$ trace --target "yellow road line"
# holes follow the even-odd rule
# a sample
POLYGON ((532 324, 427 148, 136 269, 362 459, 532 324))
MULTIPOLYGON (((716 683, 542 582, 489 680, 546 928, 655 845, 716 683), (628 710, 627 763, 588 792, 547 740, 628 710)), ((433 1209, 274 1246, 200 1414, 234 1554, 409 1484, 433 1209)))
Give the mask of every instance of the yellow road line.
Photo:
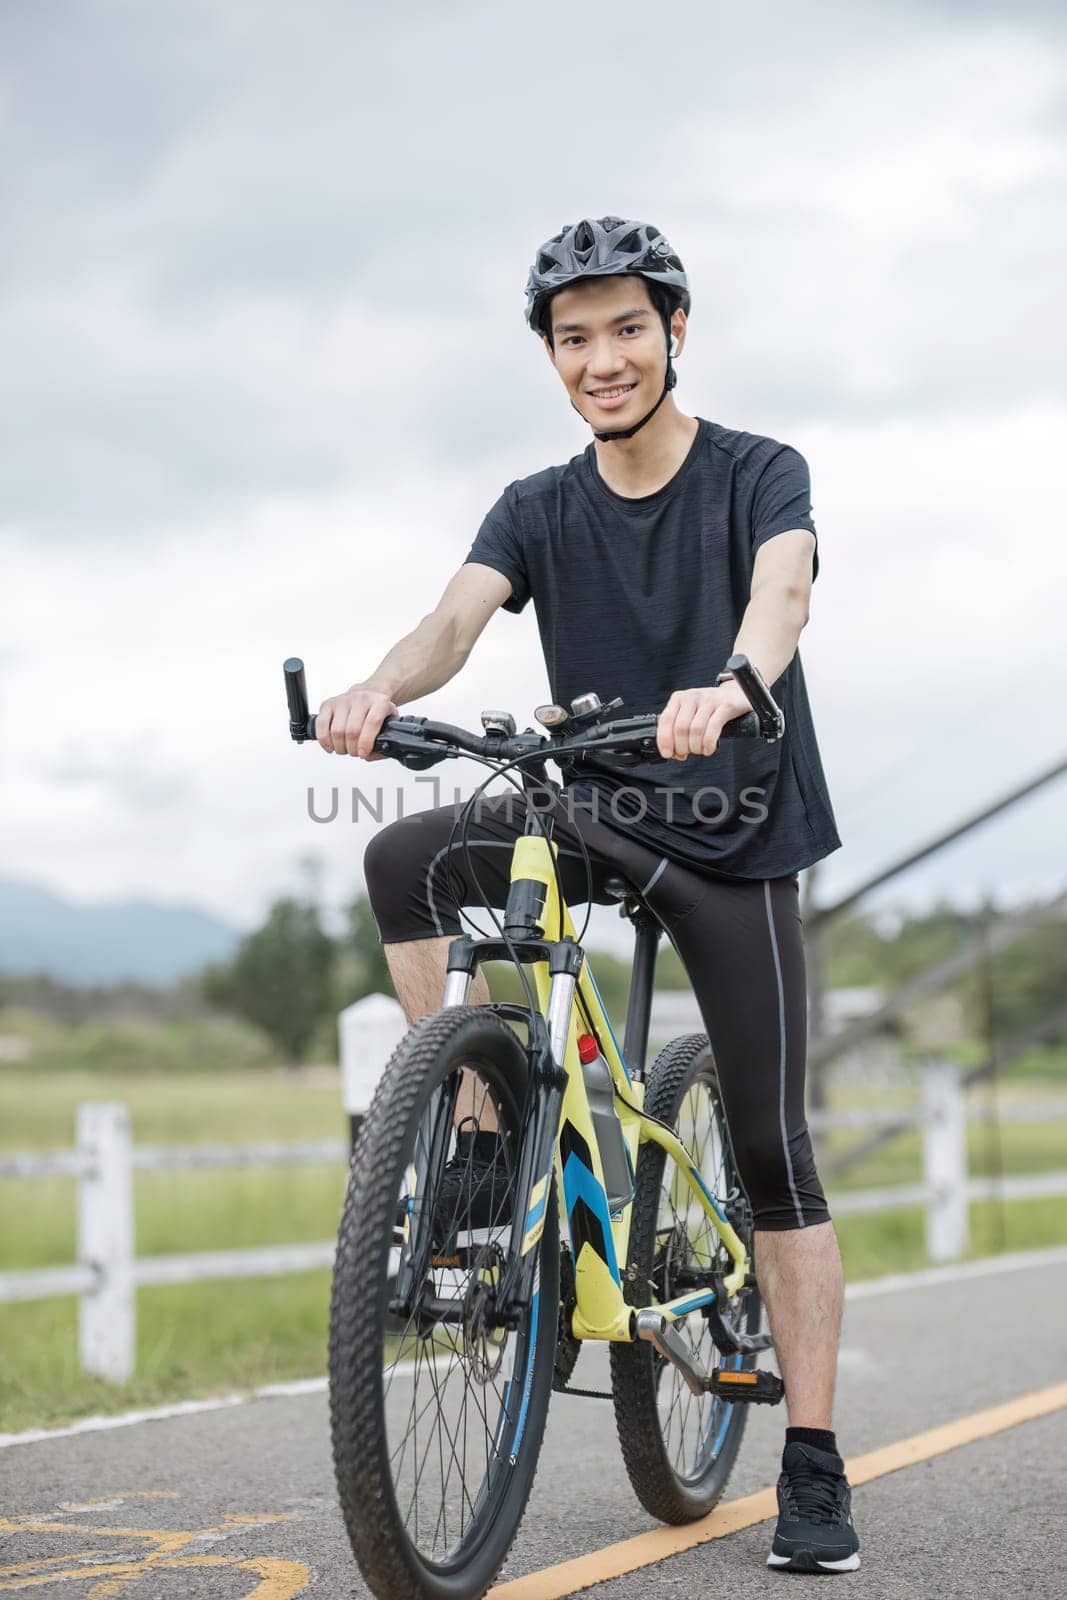
POLYGON ((173 1570, 191 1568, 230 1569, 248 1571, 260 1580, 254 1589, 246 1591, 245 1600, 291 1600, 303 1593, 310 1581, 309 1569, 303 1563, 270 1557, 242 1558, 210 1555, 168 1558, 151 1564, 151 1568, 140 1562, 119 1562, 83 1565, 75 1569, 49 1571, 0 1582, 0 1590, 25 1590, 61 1582, 93 1583, 87 1594, 99 1600, 112 1600, 143 1580, 147 1571, 173 1570))
MULTIPOLYGON (((499 1585, 491 1591, 494 1600, 563 1600, 574 1593, 656 1563, 674 1555, 757 1524, 777 1514, 774 1489, 766 1489, 719 1507, 702 1521, 681 1527, 660 1527, 583 1556, 499 1585)), ((1067 1407, 1067 1381, 942 1425, 855 1458, 846 1464, 850 1482, 857 1486, 1050 1413, 1067 1407)))
MULTIPOLYGON (((227 1512, 220 1523, 206 1529, 180 1530, 142 1529, 47 1520, 49 1514, 0 1517, 0 1533, 59 1534, 85 1539, 92 1537, 146 1542, 152 1548, 129 1559, 107 1559, 103 1551, 87 1549, 0 1566, 0 1591, 24 1591, 65 1582, 92 1583, 87 1600, 117 1600, 149 1572, 190 1567, 234 1568, 252 1573, 259 1581, 253 1590, 246 1591, 247 1600, 290 1600, 304 1591, 311 1580, 309 1569, 301 1563, 280 1558, 182 1554, 191 1544, 207 1535, 231 1532, 241 1527, 259 1528, 294 1519, 293 1513, 244 1514, 227 1512)), ((67 1507, 68 1513, 120 1506, 128 1499, 179 1498, 173 1491, 136 1491, 101 1497, 67 1507)))

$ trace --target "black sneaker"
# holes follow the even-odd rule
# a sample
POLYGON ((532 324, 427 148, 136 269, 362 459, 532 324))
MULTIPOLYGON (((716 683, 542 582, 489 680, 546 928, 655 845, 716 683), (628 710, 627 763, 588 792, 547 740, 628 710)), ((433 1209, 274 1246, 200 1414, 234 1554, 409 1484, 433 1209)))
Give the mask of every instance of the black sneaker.
POLYGON ((779 1520, 767 1564, 774 1568, 804 1573, 854 1571, 860 1566, 859 1542, 851 1520, 851 1494, 841 1457, 804 1443, 792 1442, 785 1446, 777 1489, 779 1520))
MULTIPOLYGON (((501 1140, 494 1134, 461 1130, 457 1135, 456 1151, 444 1170, 434 1203, 433 1260, 434 1265, 461 1265, 467 1252, 493 1239, 502 1242, 503 1231, 510 1226, 513 1206, 512 1181, 501 1140)), ((396 1243, 403 1241, 404 1226, 418 1199, 410 1196, 398 1205, 396 1243)))

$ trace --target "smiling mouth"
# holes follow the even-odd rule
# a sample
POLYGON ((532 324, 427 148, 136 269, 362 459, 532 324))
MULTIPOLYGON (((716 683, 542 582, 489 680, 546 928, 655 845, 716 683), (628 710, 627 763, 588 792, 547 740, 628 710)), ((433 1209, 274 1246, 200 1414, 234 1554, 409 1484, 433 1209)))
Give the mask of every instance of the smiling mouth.
POLYGON ((637 387, 636 383, 617 386, 587 392, 594 398, 602 400, 620 398, 637 387))

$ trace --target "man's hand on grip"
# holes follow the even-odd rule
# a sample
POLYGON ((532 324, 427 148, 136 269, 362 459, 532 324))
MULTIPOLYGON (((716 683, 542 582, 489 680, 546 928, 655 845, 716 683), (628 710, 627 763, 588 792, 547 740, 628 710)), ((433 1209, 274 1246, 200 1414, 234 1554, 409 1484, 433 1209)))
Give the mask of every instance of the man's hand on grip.
POLYGON ((398 707, 383 691, 356 684, 344 694, 326 699, 319 708, 316 725, 316 740, 326 752, 360 757, 366 760, 385 759, 384 755, 373 753, 373 745, 386 719, 399 714, 398 707))

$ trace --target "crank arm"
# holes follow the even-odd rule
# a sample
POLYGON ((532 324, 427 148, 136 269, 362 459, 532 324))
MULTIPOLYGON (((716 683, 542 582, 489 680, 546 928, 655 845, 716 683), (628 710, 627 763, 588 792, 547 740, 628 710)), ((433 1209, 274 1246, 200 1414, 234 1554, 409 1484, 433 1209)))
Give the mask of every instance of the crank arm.
POLYGON ((696 1364, 687 1345, 667 1319, 653 1308, 637 1312, 636 1323, 637 1338, 650 1343, 661 1356, 677 1368, 686 1384, 693 1394, 701 1395, 708 1391, 709 1375, 696 1364))
POLYGON ((688 1388, 697 1396, 709 1393, 731 1401, 750 1404, 777 1404, 785 1395, 782 1380, 775 1374, 764 1371, 730 1371, 718 1368, 707 1374, 693 1359, 692 1354, 671 1323, 657 1311, 651 1309, 637 1312, 637 1336, 653 1345, 659 1354, 679 1371, 688 1388))

